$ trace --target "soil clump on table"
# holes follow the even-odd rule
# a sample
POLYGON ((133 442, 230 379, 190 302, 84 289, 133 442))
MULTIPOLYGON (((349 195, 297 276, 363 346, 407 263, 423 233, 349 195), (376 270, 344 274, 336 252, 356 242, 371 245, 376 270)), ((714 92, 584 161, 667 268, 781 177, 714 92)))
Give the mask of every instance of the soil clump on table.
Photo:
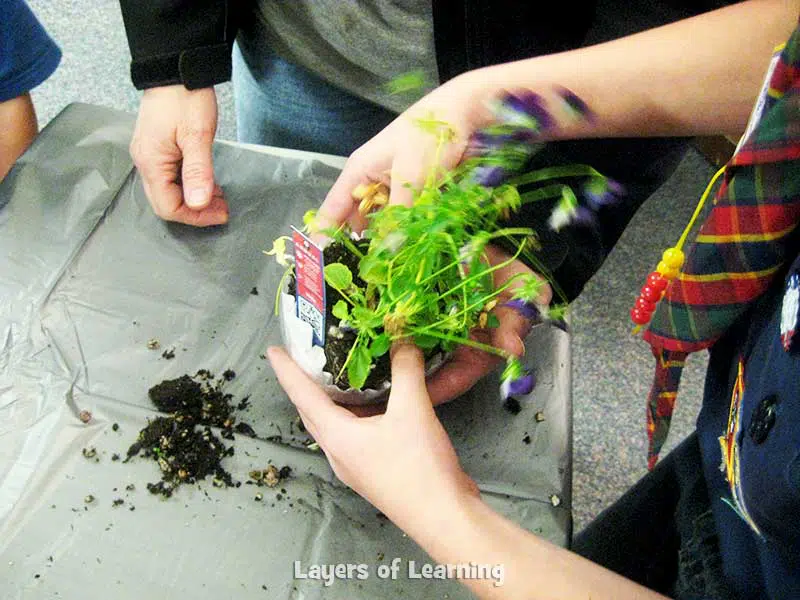
POLYGON ((232 394, 222 392, 224 384, 235 377, 233 370, 227 370, 217 378, 203 368, 193 376, 184 375, 176 379, 162 381, 149 389, 148 394, 155 407, 166 415, 150 420, 127 451, 126 463, 137 455, 157 462, 161 472, 161 481, 146 484, 149 492, 169 498, 180 485, 200 481, 212 475, 215 487, 236 487, 240 485, 222 465, 223 458, 234 455, 234 445, 226 446, 222 439, 234 441, 234 433, 255 437, 255 432, 249 424, 238 419, 236 412, 247 409, 248 397, 235 404, 232 394), (220 429, 219 437, 211 430, 212 426, 220 429))

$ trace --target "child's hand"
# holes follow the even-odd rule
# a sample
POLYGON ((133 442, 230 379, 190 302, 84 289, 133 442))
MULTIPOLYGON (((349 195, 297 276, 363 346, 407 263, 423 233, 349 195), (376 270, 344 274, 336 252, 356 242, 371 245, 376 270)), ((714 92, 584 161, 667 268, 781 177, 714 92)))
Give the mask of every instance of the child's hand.
MULTIPOLYGON (((459 346, 449 361, 428 380, 428 391, 434 405, 449 401, 465 393, 500 363, 502 359, 496 355, 465 346, 459 346)), ((473 330, 472 335, 476 340, 499 348, 520 357, 525 353, 524 339, 530 330, 532 322, 528 316, 511 307, 504 305, 512 298, 513 283, 511 288, 498 297, 498 303, 493 312, 499 322, 498 327, 473 330)), ((517 260, 494 273, 495 287, 499 287, 516 275, 522 273, 529 274, 533 272, 521 261, 517 260)), ((487 258, 492 265, 498 264, 508 259, 508 255, 490 244, 486 249, 487 258)), ((545 306, 549 304, 552 297, 552 290, 546 282, 542 287, 540 295, 535 303, 545 306)))
POLYGON ((415 529, 415 519, 425 512, 425 504, 432 498, 446 502, 477 495, 477 486, 462 470, 452 444, 434 412, 425 384, 423 355, 419 349, 409 344, 395 344, 392 350, 392 387, 385 414, 360 418, 333 402, 291 359, 283 349, 274 347, 268 350, 268 356, 281 384, 298 410, 308 431, 324 451, 336 475, 406 531, 415 529))
POLYGON ((471 134, 491 121, 491 115, 485 104, 488 93, 487 81, 480 70, 454 78, 427 95, 409 108, 369 141, 355 151, 348 159, 344 169, 329 192, 319 211, 320 226, 334 226, 348 221, 356 232, 364 228, 365 220, 357 211, 358 203, 352 198, 352 192, 358 185, 381 181, 390 187, 390 203, 410 205, 412 201, 412 191, 408 186, 417 189, 421 188, 427 175, 435 168, 450 169, 461 161, 471 134), (437 135, 420 125, 418 121, 438 121, 453 134, 451 140, 438 150, 437 135))

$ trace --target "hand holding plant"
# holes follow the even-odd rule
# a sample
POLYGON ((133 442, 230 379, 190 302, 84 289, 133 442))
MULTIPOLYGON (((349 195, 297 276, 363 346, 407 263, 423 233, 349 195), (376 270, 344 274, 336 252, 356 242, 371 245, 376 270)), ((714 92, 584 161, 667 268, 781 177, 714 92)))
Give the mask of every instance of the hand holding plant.
MULTIPOLYGON (((466 346, 460 346, 455 350, 451 359, 428 380, 428 390, 434 405, 449 401, 467 392, 476 382, 496 368, 502 359, 497 355, 489 353, 466 346)), ((499 302, 491 312, 497 317, 498 326, 494 328, 477 329, 472 332, 473 337, 477 340, 505 351, 520 358, 525 352, 524 340, 537 316, 529 310, 521 310, 508 302, 512 300, 512 288, 501 293, 499 302)), ((502 288, 505 282, 516 279, 518 275, 536 276, 523 262, 516 260, 496 272, 494 276, 495 288, 502 288)), ((490 245, 485 249, 489 263, 494 265, 507 262, 508 254, 490 245)), ((541 292, 535 303, 542 306, 549 305, 553 293, 546 280, 542 280, 541 292)))
MULTIPOLYGON (((404 188, 401 203, 397 203, 398 181, 392 174, 390 198, 383 183, 362 183, 349 193, 358 200, 359 212, 348 214, 334 189, 317 214, 310 212, 304 220, 313 233, 325 235, 348 251, 351 259, 325 265, 325 282, 333 290, 332 315, 338 322, 337 330, 353 337, 346 360, 331 373, 337 385, 346 382, 352 389, 362 389, 376 361, 381 360, 393 342, 411 340, 429 353, 454 353, 454 364, 431 382, 436 402, 461 394, 501 359, 505 360, 503 396, 528 394, 533 385, 532 377, 523 371, 519 358, 524 350, 521 340, 533 314, 547 313, 553 293, 545 275, 537 275, 518 260, 524 257, 528 264, 537 265, 538 232, 530 227, 514 227, 503 224, 525 203, 557 202, 547 225, 553 231, 586 217, 590 210, 579 205, 574 184, 599 197, 611 188, 609 181, 588 165, 571 165, 539 169, 508 179, 526 165, 544 129, 552 123, 539 95, 529 92, 507 95, 490 109, 500 122, 482 128, 472 136, 468 156, 464 158, 463 132, 484 116, 467 119, 462 112, 457 129, 437 118, 419 118, 414 122, 415 132, 428 140, 419 146, 425 156, 434 140, 433 164, 446 166, 429 168, 419 190, 404 188), (364 227, 362 242, 352 240, 353 221, 364 227), (503 246, 509 253, 501 256, 495 245, 503 246), (459 167, 445 168, 454 160, 461 160, 459 167), (527 192, 520 194, 516 185, 527 185, 527 192), (383 207, 369 214, 374 205, 383 207)), ((398 120, 380 135, 386 141, 373 145, 397 148, 395 136, 404 128, 398 120)), ((449 96, 442 87, 421 102, 437 104, 449 96)), ((564 92, 563 101, 580 108, 580 101, 564 92)), ((336 186, 348 179, 347 168, 336 186)), ((562 315, 561 306, 549 315, 562 315)), ((277 244, 271 253, 282 254, 277 244)), ((356 206, 348 196, 350 210, 356 206)), ((380 164, 380 151, 373 159, 380 164)))
POLYGON ((337 477, 369 501, 402 528, 415 530, 423 513, 425 498, 434 497, 445 500, 465 496, 478 497, 477 486, 462 470, 450 440, 435 414, 425 387, 423 353, 411 344, 400 344, 392 349, 391 367, 393 385, 385 414, 362 418, 337 405, 279 348, 269 348, 268 355, 279 381, 298 410, 307 429, 325 453, 337 477))

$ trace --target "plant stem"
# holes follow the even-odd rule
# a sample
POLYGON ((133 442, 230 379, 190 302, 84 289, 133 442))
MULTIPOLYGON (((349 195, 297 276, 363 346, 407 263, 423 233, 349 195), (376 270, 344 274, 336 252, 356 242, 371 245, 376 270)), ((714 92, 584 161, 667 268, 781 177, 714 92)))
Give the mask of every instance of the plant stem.
POLYGON ((553 184, 526 193, 520 194, 521 202, 523 204, 559 197, 562 195, 562 189, 567 186, 560 184, 553 184))
POLYGON ((420 333, 446 341, 450 341, 459 344, 475 348, 479 350, 499 356, 502 358, 507 359, 514 356, 507 352, 491 345, 478 342, 469 338, 461 338, 438 332, 421 331, 414 329, 410 329, 408 330, 411 334, 420 333))
POLYGON ((355 301, 350 298, 345 291, 334 285, 331 282, 327 281, 325 282, 334 289, 341 295, 343 299, 347 301, 351 306, 356 307, 355 301))
POLYGON ((349 351, 345 361, 336 377, 335 381, 341 380, 342 376, 352 357, 355 350, 359 343, 362 338, 363 331, 362 333, 360 330, 354 342, 349 351))
POLYGON ((354 254, 360 259, 364 259, 364 256, 347 235, 340 235, 338 239, 354 254))
POLYGON ((274 313, 276 316, 279 315, 280 300, 280 295, 284 287, 284 283, 292 273, 294 268, 291 266, 287 268, 282 276, 278 286, 275 298, 275 306, 274 313))
POLYGON ((487 237, 487 239, 493 239, 499 237, 510 237, 513 235, 521 235, 528 236, 533 235, 537 232, 531 228, 525 228, 519 227, 517 228, 507 228, 498 230, 487 237))
MULTIPOLYGON (((431 328, 437 327, 451 319, 467 313, 471 310, 486 303, 503 293, 515 279, 523 276, 523 273, 517 273, 506 281, 503 286, 499 288, 458 312, 452 315, 448 315, 445 319, 441 319, 435 323, 425 326, 417 331, 426 332, 431 328)), ((447 295, 447 292, 441 296, 447 295)))
POLYGON ((513 186, 519 186, 538 182, 556 178, 588 176, 589 177, 600 177, 606 179, 602 174, 595 169, 587 165, 569 165, 545 168, 534 171, 509 179, 506 183, 513 186))
POLYGON ((464 279, 461 283, 445 292, 439 297, 442 298, 463 287, 473 280, 498 270, 513 263, 519 256, 524 248, 524 244, 521 244, 514 255, 508 258, 508 259, 481 272, 464 279))

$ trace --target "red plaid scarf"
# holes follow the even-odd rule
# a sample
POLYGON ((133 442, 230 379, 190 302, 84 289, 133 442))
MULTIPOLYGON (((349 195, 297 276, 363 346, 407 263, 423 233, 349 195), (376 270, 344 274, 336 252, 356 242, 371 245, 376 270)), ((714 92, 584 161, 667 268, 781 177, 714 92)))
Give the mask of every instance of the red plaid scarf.
POLYGON ((749 127, 744 142, 726 166, 723 183, 717 193, 710 214, 689 251, 682 271, 668 287, 643 337, 651 346, 657 364, 653 385, 648 398, 647 423, 649 440, 648 465, 652 469, 667 435, 683 366, 689 353, 710 347, 768 288, 785 263, 796 237, 792 235, 800 220, 800 122, 800 31, 798 27, 782 50, 767 81, 751 120, 755 127, 749 127))

